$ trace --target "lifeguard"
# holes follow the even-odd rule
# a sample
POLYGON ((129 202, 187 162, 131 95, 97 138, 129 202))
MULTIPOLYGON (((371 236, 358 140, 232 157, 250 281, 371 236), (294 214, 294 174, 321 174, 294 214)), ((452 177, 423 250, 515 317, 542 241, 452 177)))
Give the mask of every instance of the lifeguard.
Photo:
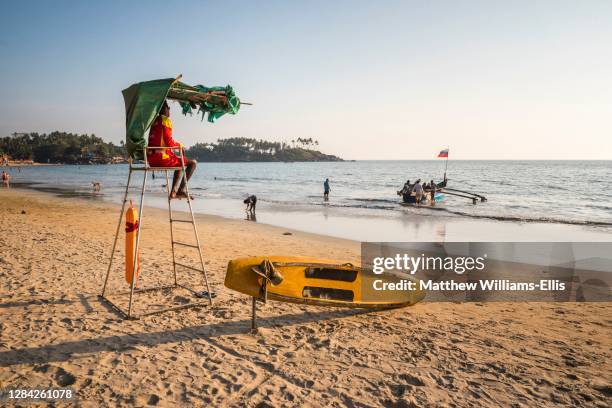
MULTIPOLYGON (((172 136, 172 123, 170 119, 170 108, 165 100, 159 114, 153 123, 150 130, 148 141, 148 147, 181 147, 183 155, 183 163, 186 168, 186 177, 188 181, 195 170, 197 163, 195 160, 188 160, 185 155, 183 147, 181 143, 175 141, 172 136)), ((150 166, 155 167, 181 167, 181 158, 170 149, 160 150, 155 150, 149 150, 147 154, 147 160, 150 166)), ((170 194, 170 198, 186 198, 187 194, 185 190, 185 180, 183 180, 177 190, 178 183, 181 178, 182 170, 176 170, 174 174, 172 188, 170 194)))

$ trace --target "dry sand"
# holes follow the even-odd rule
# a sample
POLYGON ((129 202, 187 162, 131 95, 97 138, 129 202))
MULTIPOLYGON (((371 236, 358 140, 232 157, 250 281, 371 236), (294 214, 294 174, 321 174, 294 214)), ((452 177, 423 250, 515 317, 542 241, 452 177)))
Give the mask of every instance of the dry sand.
MULTIPOLYGON (((250 335, 250 299, 222 286, 227 260, 248 255, 301 255, 359 262, 359 243, 298 232, 264 225, 209 216, 198 216, 198 226, 214 291, 219 295, 214 306, 125 321, 98 299, 115 230, 119 206, 80 199, 63 199, 23 190, 0 190, 2 206, 0 217, 0 389, 66 387, 73 389, 81 406, 399 406, 609 406, 612 394, 610 354, 612 343, 612 306, 608 303, 561 303, 419 304, 411 308, 373 313, 275 303, 259 307, 259 333, 250 335)), ((142 286, 171 281, 167 212, 148 208, 143 223, 142 286)), ((188 292, 150 298, 137 304, 141 311, 163 300, 177 304, 188 300, 188 292)), ((111 276, 111 290, 125 290, 120 259, 111 276)), ((200 281, 194 272, 180 271, 179 280, 191 284, 200 281)), ((182 262, 197 265, 196 253, 184 250, 182 262)), ((124 252, 121 240, 117 254, 124 252)))

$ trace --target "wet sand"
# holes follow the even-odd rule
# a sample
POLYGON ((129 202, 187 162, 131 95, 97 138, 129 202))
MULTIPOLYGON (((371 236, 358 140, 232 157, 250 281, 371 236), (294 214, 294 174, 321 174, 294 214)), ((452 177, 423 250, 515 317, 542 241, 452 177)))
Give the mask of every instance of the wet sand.
MULTIPOLYGON (((360 242, 327 237, 245 221, 198 215, 198 227, 213 288, 217 296, 214 307, 184 310, 132 321, 123 320, 99 298, 120 207, 104 202, 54 196, 25 190, 2 190, 0 221, 0 389, 66 387, 73 389, 84 406, 177 405, 200 406, 460 406, 608 406, 612 393, 610 355, 612 344, 612 305, 608 303, 491 303, 485 304, 423 303, 407 309, 369 313, 271 302, 259 308, 259 333, 250 335, 250 299, 222 286, 227 260, 248 255, 299 255, 332 258, 347 262, 359 263, 360 242)), ((171 282, 167 211, 147 208, 143 221, 142 287, 171 282)), ((191 299, 189 293, 139 294, 138 310, 143 311, 164 304, 180 304, 191 299)), ((114 292, 125 289, 121 256, 111 275, 110 288, 114 292)), ((182 269, 178 277, 185 283, 202 285, 195 272, 182 269)), ((181 256, 182 263, 197 265, 197 254, 187 249, 181 256)), ((190 236, 185 229, 178 238, 188 240, 190 236)), ((112 299, 126 303, 125 296, 112 299)), ((117 255, 124 251, 120 240, 117 255)))

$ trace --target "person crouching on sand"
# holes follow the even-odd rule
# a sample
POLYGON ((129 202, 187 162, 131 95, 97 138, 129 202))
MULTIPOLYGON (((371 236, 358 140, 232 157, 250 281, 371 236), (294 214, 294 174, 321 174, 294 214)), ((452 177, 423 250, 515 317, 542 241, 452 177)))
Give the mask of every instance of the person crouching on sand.
MULTIPOLYGON (((150 130, 148 142, 148 147, 180 147, 182 151, 182 163, 180 157, 175 154, 171 149, 153 149, 147 151, 147 160, 150 166, 155 167, 181 167, 182 164, 186 165, 186 179, 189 180, 194 173, 197 163, 195 160, 188 160, 185 155, 183 145, 172 138, 172 123, 170 119, 170 109, 168 104, 165 100, 159 114, 153 123, 150 130)), ((185 180, 181 177, 182 171, 177 169, 174 174, 172 188, 170 194, 170 198, 187 198, 186 187, 185 180), (182 178, 181 183, 177 191, 177 185, 182 178)))

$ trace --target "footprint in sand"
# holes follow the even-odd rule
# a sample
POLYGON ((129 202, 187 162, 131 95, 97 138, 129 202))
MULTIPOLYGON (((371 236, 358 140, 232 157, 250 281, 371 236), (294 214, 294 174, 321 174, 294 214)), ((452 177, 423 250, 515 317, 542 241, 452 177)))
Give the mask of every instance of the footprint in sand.
POLYGON ((408 374, 401 374, 399 378, 408 384, 415 386, 424 386, 425 384, 421 379, 415 376, 408 374))
POLYGON ((55 375, 56 382, 62 387, 66 387, 72 385, 76 382, 76 377, 62 368, 60 367, 57 371, 55 375))
POLYGON ((153 405, 151 406, 157 405, 160 400, 159 396, 152 394, 149 398, 147 402, 148 405, 153 405))
POLYGON ((612 385, 599 381, 595 381, 591 386, 593 389, 603 394, 608 397, 612 397, 612 385))

